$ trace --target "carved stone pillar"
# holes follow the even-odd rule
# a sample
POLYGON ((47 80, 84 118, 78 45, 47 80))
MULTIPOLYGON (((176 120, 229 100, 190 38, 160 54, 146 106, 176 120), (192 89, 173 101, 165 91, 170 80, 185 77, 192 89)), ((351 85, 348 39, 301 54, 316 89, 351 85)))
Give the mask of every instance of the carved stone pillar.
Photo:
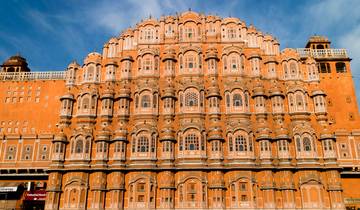
POLYGON ((209 187, 208 185, 209 190, 208 197, 208 202, 209 208, 216 209, 225 209, 225 191, 226 189, 224 181, 224 175, 222 171, 211 171, 208 175, 209 187))
POLYGON ((118 171, 110 173, 107 177, 107 189, 108 191, 106 197, 106 209, 111 210, 123 210, 124 208, 124 204, 125 178, 124 173, 119 171, 118 171))
POLYGON ((158 174, 158 179, 160 192, 158 196, 158 202, 157 207, 161 209, 174 209, 175 199, 175 180, 174 173, 170 171, 163 171, 158 174))
POLYGON ((49 175, 49 177, 47 185, 47 196, 45 206, 45 210, 58 210, 59 208, 60 203, 60 199, 62 180, 62 174, 58 172, 51 172, 49 175))
POLYGON ((90 175, 90 188, 89 197, 91 198, 90 209, 93 209, 102 210, 105 208, 105 204, 106 180, 106 173, 104 172, 95 172, 90 175))

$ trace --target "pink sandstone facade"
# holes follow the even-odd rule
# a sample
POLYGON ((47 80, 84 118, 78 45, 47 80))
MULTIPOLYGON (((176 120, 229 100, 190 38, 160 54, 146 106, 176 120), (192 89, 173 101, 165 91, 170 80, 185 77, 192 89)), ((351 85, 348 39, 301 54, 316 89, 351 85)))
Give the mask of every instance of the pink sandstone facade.
POLYGON ((354 209, 360 206, 359 174, 360 146, 360 120, 350 68, 350 59, 345 49, 332 49, 327 37, 315 36, 310 38, 305 48, 280 50, 278 40, 235 18, 224 18, 187 11, 178 15, 145 20, 104 44, 103 53, 91 52, 85 59, 82 66, 73 61, 64 72, 31 72, 23 58, 15 56, 4 62, 0 76, 0 209, 95 210, 178 209, 354 209))

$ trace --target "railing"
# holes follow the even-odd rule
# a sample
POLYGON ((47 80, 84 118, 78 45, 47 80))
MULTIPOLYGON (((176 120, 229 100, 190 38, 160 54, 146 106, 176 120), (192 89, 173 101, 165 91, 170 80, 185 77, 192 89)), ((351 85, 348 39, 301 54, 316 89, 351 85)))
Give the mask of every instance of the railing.
POLYGON ((300 57, 306 57, 323 58, 348 58, 348 55, 346 49, 318 49, 302 48, 298 48, 295 50, 299 53, 300 57))
POLYGON ((0 81, 19 81, 38 80, 64 80, 65 78, 65 72, 63 71, 53 71, 51 72, 0 72, 0 81))

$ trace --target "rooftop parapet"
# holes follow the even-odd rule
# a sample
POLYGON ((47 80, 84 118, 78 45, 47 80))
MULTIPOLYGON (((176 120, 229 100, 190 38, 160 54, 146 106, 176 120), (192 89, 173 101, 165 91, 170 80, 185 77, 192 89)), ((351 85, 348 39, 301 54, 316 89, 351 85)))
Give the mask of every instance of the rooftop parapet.
POLYGON ((301 48, 297 48, 296 50, 302 58, 308 57, 319 58, 317 59, 328 58, 349 58, 346 49, 319 49, 301 48))
POLYGON ((20 81, 39 80, 65 80, 65 72, 63 71, 51 71, 47 72, 0 72, 0 81, 20 81))

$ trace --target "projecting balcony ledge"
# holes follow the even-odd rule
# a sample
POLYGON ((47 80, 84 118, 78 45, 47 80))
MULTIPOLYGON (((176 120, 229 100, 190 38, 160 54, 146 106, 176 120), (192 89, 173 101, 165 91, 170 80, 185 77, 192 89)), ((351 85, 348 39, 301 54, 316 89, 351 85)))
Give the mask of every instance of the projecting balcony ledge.
POLYGON ((209 162, 207 165, 213 169, 223 169, 224 167, 223 168, 223 163, 220 161, 216 162, 209 162))
POLYGON ((61 111, 60 116, 60 117, 65 118, 71 118, 72 116, 72 114, 70 113, 61 111))
POLYGON ((298 161, 296 164, 297 167, 304 168, 302 167, 311 168, 319 168, 320 164, 321 165, 318 161, 314 160, 301 160, 303 161, 298 161))
POLYGON ((296 190, 296 187, 292 184, 287 186, 285 185, 278 187, 276 188, 279 190, 296 190))
POLYGON ((94 169, 104 169, 108 167, 108 165, 104 162, 102 163, 95 163, 91 165, 91 168, 94 169))
POLYGON ((255 158, 236 158, 232 159, 225 159, 224 164, 226 166, 232 167, 236 166, 243 167, 252 167, 256 165, 255 158))
POLYGON ((207 158, 205 157, 178 157, 177 159, 176 157, 176 162, 180 163, 185 162, 188 164, 204 163, 206 162, 207 158))
POLYGON ((295 121, 306 120, 304 121, 309 121, 310 119, 310 117, 311 113, 309 112, 291 112, 293 113, 289 113, 289 114, 291 118, 291 120, 295 121))
POLYGON ((80 162, 78 163, 69 163, 64 165, 64 168, 70 170, 68 169, 75 170, 81 170, 88 169, 90 168, 90 164, 84 163, 80 163, 80 162))
POLYGON ((335 156, 331 157, 324 157, 324 164, 337 164, 337 157, 335 156))
POLYGON ((157 164, 159 168, 173 168, 174 166, 174 165, 173 161, 162 161, 157 164))
POLYGON ((134 168, 145 169, 149 169, 156 168, 157 167, 156 162, 156 160, 131 160, 127 165, 128 168, 134 168))
POLYGON ((277 189, 277 187, 273 186, 260 186, 260 189, 263 190, 270 190, 277 189))
POLYGON ((88 118, 92 118, 91 119, 98 117, 96 115, 96 113, 81 113, 80 115, 80 113, 75 116, 75 117, 79 119, 86 118, 84 119, 88 118))

